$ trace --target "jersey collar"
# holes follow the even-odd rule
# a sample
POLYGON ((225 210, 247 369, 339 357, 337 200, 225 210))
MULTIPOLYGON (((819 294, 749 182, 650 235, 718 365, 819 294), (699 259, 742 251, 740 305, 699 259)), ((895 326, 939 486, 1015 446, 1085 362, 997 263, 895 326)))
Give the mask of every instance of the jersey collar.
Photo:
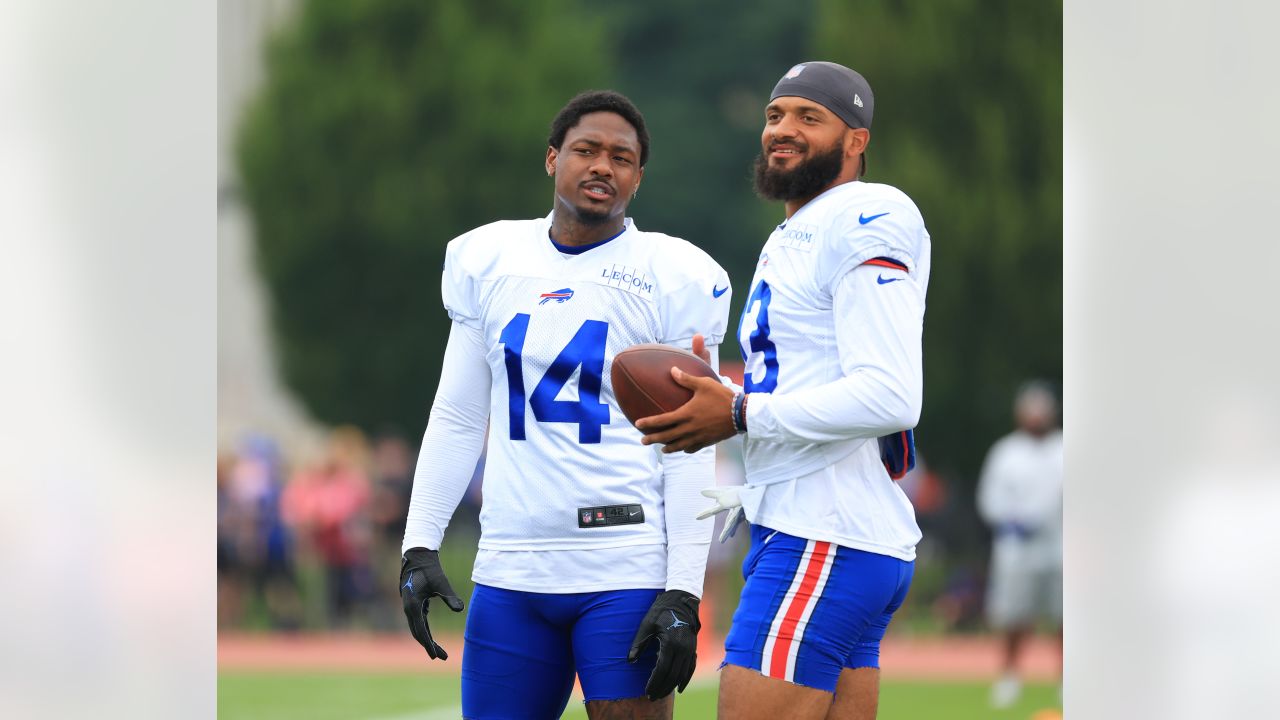
POLYGON ((579 255, 604 245, 620 237, 634 227, 633 221, 630 217, 624 218, 624 227, 617 234, 594 243, 581 246, 569 246, 558 243, 552 239, 550 233, 553 212, 545 218, 546 223, 546 236, 551 245, 559 252, 568 255, 579 255))

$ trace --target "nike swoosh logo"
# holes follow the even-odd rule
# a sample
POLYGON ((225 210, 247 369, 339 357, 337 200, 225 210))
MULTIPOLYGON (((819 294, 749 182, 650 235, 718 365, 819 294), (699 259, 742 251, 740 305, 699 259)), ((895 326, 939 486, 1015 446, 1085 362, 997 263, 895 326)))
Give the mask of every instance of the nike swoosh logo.
POLYGON ((713 289, 712 294, 715 299, 723 295, 729 289, 729 285, 724 288, 716 288, 713 284, 713 289))
POLYGON ((633 517, 641 512, 642 511, 636 510, 638 511, 631 512, 630 515, 631 516, 633 517))
POLYGON ((869 217, 865 217, 861 212, 859 218, 859 223, 864 225, 873 221, 874 220, 887 215, 891 213, 888 212, 884 212, 869 217))
POLYGON ((884 279, 881 275, 877 275, 877 283, 882 285, 901 280, 904 278, 896 278, 884 279))

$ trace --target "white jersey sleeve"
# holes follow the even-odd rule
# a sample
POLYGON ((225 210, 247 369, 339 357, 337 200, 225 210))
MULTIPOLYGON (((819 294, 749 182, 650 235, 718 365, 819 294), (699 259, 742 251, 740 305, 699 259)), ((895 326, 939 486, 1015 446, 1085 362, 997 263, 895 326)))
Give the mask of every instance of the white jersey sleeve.
MULTIPOLYGON (((679 589, 701 597, 714 524, 695 519, 706 503, 700 492, 714 482, 716 447, 711 446, 694 453, 677 453, 662 455, 664 507, 668 542, 667 590, 679 589)), ((711 356, 711 364, 718 372, 719 366, 716 348, 708 345, 711 356)))
POLYGON ((452 326, 445 352, 439 384, 420 451, 415 473, 402 551, 415 547, 438 550, 447 526, 463 495, 482 451, 489 412, 490 371, 479 331, 456 320, 452 326))
POLYGON ((927 287, 929 266, 928 235, 924 228, 923 220, 916 206, 902 193, 895 191, 877 198, 873 211, 864 211, 861 206, 844 209, 833 217, 830 241, 822 247, 816 265, 818 285, 830 291, 849 272, 869 261, 884 258, 901 263, 916 279, 920 287, 927 287))
POLYGON ((480 329, 480 282, 476 268, 470 266, 474 261, 469 262, 466 246, 474 233, 469 233, 453 240, 447 245, 441 288, 443 304, 450 318, 455 321, 476 329, 480 329))
POLYGON ((925 295, 909 272, 880 266, 858 265, 836 282, 833 309, 837 322, 835 329, 842 377, 830 383, 782 394, 751 394, 747 406, 748 431, 757 439, 786 442, 827 442, 855 438, 874 438, 916 426, 921 409, 923 388, 921 346, 925 295))
POLYGON ((709 347, 723 342, 726 331, 728 312, 733 297, 727 273, 706 254, 690 246, 686 246, 687 261, 691 264, 689 281, 682 286, 666 293, 658 300, 663 324, 661 342, 688 350, 691 346, 693 335, 701 333, 709 347))

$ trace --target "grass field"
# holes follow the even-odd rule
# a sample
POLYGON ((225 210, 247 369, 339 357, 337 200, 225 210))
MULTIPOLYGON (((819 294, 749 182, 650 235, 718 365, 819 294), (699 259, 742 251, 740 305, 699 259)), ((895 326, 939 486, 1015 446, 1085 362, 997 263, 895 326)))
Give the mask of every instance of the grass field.
MULTIPOLYGON (((441 720, 460 717, 459 679, 452 675, 397 674, 265 673, 220 672, 218 680, 218 717, 227 720, 441 720)), ((964 682, 884 682, 882 688, 879 720, 1030 720, 1042 710, 1058 708, 1056 685, 1034 684, 1026 686, 1021 703, 1006 711, 993 711, 987 704, 988 685, 964 682)), ((716 677, 705 678, 677 698, 675 717, 679 719, 711 719, 715 717, 716 677)), ((576 693, 563 717, 577 720, 587 717, 576 693)))

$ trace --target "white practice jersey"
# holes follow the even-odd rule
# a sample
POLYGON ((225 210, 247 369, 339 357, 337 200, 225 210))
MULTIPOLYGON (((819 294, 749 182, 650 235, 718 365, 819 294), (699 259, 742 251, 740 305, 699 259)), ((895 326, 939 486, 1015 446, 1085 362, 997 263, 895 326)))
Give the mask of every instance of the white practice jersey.
POLYGON ((744 452, 748 486, 757 486, 743 495, 748 520, 795 535, 911 560, 921 535, 909 500, 885 470, 876 438, 914 427, 919 417, 922 389, 921 334, 930 263, 930 239, 914 202, 894 187, 857 181, 838 185, 809 202, 773 232, 762 250, 739 326, 739 340, 745 362, 744 387, 749 394, 744 452))
POLYGON ((610 369, 613 356, 636 343, 663 343, 689 349, 694 333, 703 333, 709 347, 722 342, 726 329, 730 295, 727 273, 704 252, 683 239, 638 230, 629 218, 621 235, 573 254, 560 251, 549 239, 550 216, 539 220, 494 222, 455 239, 448 245, 442 287, 443 302, 455 326, 416 477, 405 546, 437 547, 457 499, 445 491, 442 502, 426 502, 420 495, 453 488, 472 467, 438 467, 442 458, 427 455, 434 436, 458 426, 474 428, 474 411, 461 412, 461 421, 442 411, 457 406, 445 388, 456 343, 467 367, 484 365, 486 386, 475 388, 489 421, 476 581, 516 590, 567 592, 666 586, 676 572, 697 576, 675 583, 699 595, 711 525, 693 520, 702 502, 698 490, 714 485, 713 450, 672 459, 640 443, 641 433, 627 421, 614 399, 610 369), (624 505, 641 523, 581 527, 584 509, 624 505), (668 568, 668 542, 696 545, 688 561, 676 560, 683 568, 668 568), (678 518, 673 518, 673 503, 680 504, 678 518))

